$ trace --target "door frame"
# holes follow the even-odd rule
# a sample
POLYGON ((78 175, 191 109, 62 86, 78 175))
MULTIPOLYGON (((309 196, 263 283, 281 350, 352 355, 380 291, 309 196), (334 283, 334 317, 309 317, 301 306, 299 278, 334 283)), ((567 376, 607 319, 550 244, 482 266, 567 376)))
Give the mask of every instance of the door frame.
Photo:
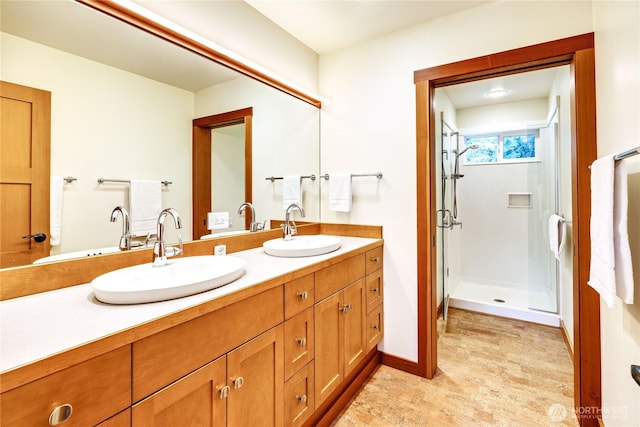
MULTIPOLYGON (((211 160, 212 146, 211 141, 212 129, 239 124, 244 124, 244 201, 252 203, 252 123, 253 107, 246 108, 208 116, 194 119, 192 129, 192 191, 193 239, 196 240, 201 236, 209 233, 206 222, 207 214, 211 210, 212 202, 211 191, 212 187, 211 178, 212 169, 211 160)), ((249 229, 250 222, 257 220, 251 217, 250 211, 246 212, 245 219, 245 229, 249 229)))
MULTIPOLYGON (((417 374, 427 378, 433 378, 437 368, 437 291, 435 238, 436 234, 435 167, 435 113, 433 99, 436 88, 459 83, 562 65, 570 65, 571 81, 572 172, 572 188, 574 255, 573 271, 574 327, 574 400, 576 409, 589 408, 589 415, 600 414, 601 406, 600 303, 598 294, 587 285, 590 259, 589 221, 590 217, 590 175, 588 167, 596 158, 596 114, 594 33, 576 36, 415 71, 414 78, 416 89, 417 245, 418 351, 417 374)), ((598 426, 598 419, 586 417, 578 420, 582 426, 598 426)))

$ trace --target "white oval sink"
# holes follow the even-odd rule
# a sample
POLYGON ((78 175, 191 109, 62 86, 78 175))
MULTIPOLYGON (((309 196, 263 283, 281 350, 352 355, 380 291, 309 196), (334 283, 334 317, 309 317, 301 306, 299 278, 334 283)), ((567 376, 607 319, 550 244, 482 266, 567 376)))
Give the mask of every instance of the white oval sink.
POLYGON ((285 240, 281 238, 270 240, 263 243, 264 252, 272 256, 285 257, 304 257, 325 254, 339 249, 341 245, 341 239, 335 236, 319 235, 301 235, 299 236, 294 236, 289 240, 285 240))
POLYGON ((150 263, 120 269, 101 275, 91 282, 96 298, 102 302, 114 304, 134 304, 160 301, 187 296, 213 289, 227 284, 235 280, 244 274, 246 263, 244 259, 232 256, 217 256, 209 255, 178 258, 169 260, 167 266, 155 267, 150 263))

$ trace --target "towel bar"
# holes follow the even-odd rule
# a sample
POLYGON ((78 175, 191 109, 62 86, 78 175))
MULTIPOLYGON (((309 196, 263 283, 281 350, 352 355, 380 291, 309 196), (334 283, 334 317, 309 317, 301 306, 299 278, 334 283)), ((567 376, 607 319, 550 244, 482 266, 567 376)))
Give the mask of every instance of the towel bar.
MULTIPOLYGON (((283 177, 278 177, 272 176, 270 177, 266 177, 265 180, 269 180, 272 182, 274 182, 276 180, 281 180, 285 178, 283 177)), ((313 181, 317 180, 316 179, 316 175, 314 174, 306 176, 301 176, 302 179, 310 179, 313 181)))
MULTIPOLYGON (((361 174, 351 174, 351 177, 377 177, 378 179, 382 179, 383 175, 380 171, 375 173, 361 174)), ((325 174, 320 177, 326 179, 324 180, 329 180, 331 176, 327 173, 325 173, 325 174)))
MULTIPOLYGON (((101 184, 109 182, 110 183, 124 183, 129 184, 132 182, 129 180, 112 179, 98 178, 97 180, 98 184, 101 184)), ((164 185, 167 186, 174 183, 166 180, 160 182, 164 185)))

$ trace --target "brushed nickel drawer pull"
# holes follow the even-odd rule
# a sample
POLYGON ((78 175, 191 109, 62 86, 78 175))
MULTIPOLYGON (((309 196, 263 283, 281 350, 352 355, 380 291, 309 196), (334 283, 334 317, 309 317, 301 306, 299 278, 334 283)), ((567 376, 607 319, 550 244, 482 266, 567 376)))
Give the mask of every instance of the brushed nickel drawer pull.
POLYGON ((376 324, 375 324, 371 326, 374 330, 378 331, 379 330, 379 326, 376 324))
POLYGON ((353 309, 353 305, 351 304, 347 304, 341 308, 341 311, 346 314, 347 313, 352 309, 353 309))
POLYGON ((221 387, 219 391, 220 399, 224 399, 228 397, 229 396, 230 388, 228 385, 221 387))
POLYGON ((302 347, 306 346, 307 342, 306 338, 302 337, 304 338, 296 339, 296 342, 302 347))
POLYGON ((378 293, 379 291, 379 289, 377 288, 372 288, 371 291, 375 293, 378 293))
POLYGON ((302 291, 302 292, 298 294, 302 301, 306 301, 308 297, 308 295, 307 291, 302 291))
POLYGON ((244 382, 244 378, 243 377, 239 377, 234 380, 233 379, 234 388, 237 390, 241 388, 243 386, 244 382))
POLYGON ((298 401, 302 404, 305 404, 307 401, 307 395, 299 395, 297 396, 296 396, 298 401))
POLYGON ((380 261, 380 257, 374 257, 370 259, 372 260, 371 261, 375 263, 379 263, 380 261))
POLYGON ((61 424, 69 419, 73 411, 72 404, 63 404, 53 409, 49 417, 49 425, 54 426, 61 424))

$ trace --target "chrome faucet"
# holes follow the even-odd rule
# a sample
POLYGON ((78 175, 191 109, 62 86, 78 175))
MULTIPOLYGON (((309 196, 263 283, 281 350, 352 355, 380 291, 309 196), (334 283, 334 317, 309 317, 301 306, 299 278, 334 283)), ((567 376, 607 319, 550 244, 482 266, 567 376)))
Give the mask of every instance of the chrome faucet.
POLYGON ((295 222, 290 220, 291 211, 294 209, 298 209, 300 211, 301 217, 306 217, 303 209, 300 205, 296 203, 291 203, 287 208, 285 212, 285 222, 282 226, 283 232, 283 240, 290 240, 297 232, 297 228, 295 222))
POLYGON ((110 219, 110 222, 115 223, 119 215, 121 215, 123 223, 122 229, 122 233, 119 244, 119 250, 131 250, 131 239, 132 237, 130 233, 130 221, 129 214, 126 208, 122 206, 118 206, 113 209, 110 219))
POLYGON ((248 202, 246 202, 241 205, 240 206, 238 210, 238 214, 241 214, 248 206, 251 210, 251 218, 252 222, 250 224, 250 229, 249 227, 250 232, 254 232, 261 231, 264 229, 266 221, 261 224, 257 222, 256 221, 255 210, 252 204, 248 202))
POLYGON ((165 266, 167 263, 167 258, 179 255, 182 251, 182 241, 179 235, 178 236, 180 247, 170 246, 166 246, 164 242, 164 222, 167 215, 173 217, 175 226, 178 230, 182 228, 181 219, 179 213, 173 208, 164 209, 159 215, 157 222, 157 239, 154 245, 154 255, 153 266, 165 266))

